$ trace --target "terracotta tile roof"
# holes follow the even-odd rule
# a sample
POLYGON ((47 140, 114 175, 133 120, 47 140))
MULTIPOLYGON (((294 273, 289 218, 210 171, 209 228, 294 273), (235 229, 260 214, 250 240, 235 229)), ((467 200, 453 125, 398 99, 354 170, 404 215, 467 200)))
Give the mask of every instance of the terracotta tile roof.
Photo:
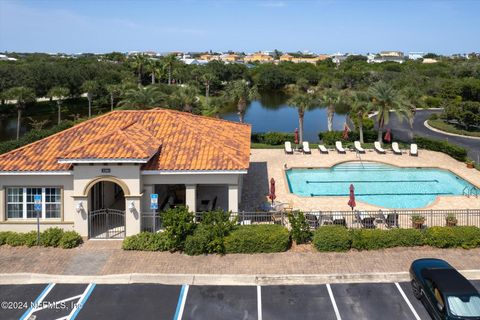
POLYGON ((140 111, 115 111, 84 122, 73 127, 36 142, 0 155, 0 171, 62 171, 71 169, 71 164, 57 162, 61 159, 151 159, 142 166, 142 170, 247 170, 249 165, 251 127, 248 125, 166 109, 156 109, 140 111))

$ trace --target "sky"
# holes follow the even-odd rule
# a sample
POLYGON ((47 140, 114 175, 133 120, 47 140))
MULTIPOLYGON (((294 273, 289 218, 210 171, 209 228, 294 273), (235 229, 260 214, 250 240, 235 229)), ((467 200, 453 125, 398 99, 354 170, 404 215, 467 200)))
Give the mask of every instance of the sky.
POLYGON ((132 51, 225 51, 229 50, 249 52, 277 49, 283 51, 311 51, 317 53, 365 53, 386 50, 400 50, 406 52, 433 52, 443 54, 480 52, 480 0, 281 0, 189 0, 165 1, 143 0, 130 1, 96 0, 15 0, 0 0, 0 51, 30 52, 99 53, 115 51, 125 52, 132 51))

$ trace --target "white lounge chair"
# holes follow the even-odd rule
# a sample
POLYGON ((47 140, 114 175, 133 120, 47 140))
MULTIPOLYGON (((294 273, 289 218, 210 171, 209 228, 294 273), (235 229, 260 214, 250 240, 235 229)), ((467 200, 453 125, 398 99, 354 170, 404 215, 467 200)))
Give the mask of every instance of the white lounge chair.
POLYGON ((354 144, 354 146, 357 152, 358 151, 360 153, 365 153, 365 151, 361 145, 360 141, 355 141, 354 144))
POLYGON ((346 150, 344 149, 341 141, 336 141, 335 144, 336 150, 340 153, 346 153, 346 150))
POLYGON ((318 145, 318 150, 319 148, 320 153, 324 154, 328 154, 328 149, 323 145, 318 145))
POLYGON ((306 154, 311 154, 311 148, 310 150, 309 142, 307 141, 303 141, 302 143, 303 149, 303 153, 306 154))
POLYGON ((286 141, 285 144, 285 148, 284 146, 285 153, 289 154, 293 154, 293 151, 292 146, 290 141, 286 141))
POLYGON ((379 142, 377 141, 375 141, 374 144, 374 148, 377 152, 381 154, 385 154, 386 152, 381 146, 379 142))
POLYGON ((394 154, 396 154, 401 155, 402 153, 401 149, 400 149, 398 144, 397 142, 393 142, 392 145, 392 150, 394 154))
POLYGON ((418 148, 417 144, 411 144, 410 147, 410 155, 413 156, 418 156, 418 148))

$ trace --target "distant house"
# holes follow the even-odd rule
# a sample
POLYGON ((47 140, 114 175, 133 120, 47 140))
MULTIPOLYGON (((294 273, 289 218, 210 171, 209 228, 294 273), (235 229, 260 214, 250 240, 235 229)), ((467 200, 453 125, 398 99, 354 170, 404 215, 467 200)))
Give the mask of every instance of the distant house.
POLYGON ((274 60, 274 58, 272 56, 259 52, 253 54, 245 56, 243 60, 244 60, 245 63, 254 62, 262 62, 260 63, 269 62, 273 62, 274 60))
POLYGON ((294 60, 294 57, 292 55, 288 54, 284 54, 280 56, 279 60, 283 62, 284 61, 292 61, 293 58, 294 60))
POLYGON ((437 63, 438 61, 438 60, 431 58, 424 58, 422 62, 422 63, 426 64, 430 64, 437 63))
POLYGON ((208 54, 202 54, 201 56, 200 54, 199 60, 213 61, 214 60, 221 60, 220 55, 208 54))
POLYGON ((36 215, 39 214, 42 229, 54 226, 69 230, 74 230, 90 238, 120 238, 138 233, 153 224, 150 207, 152 193, 157 195, 158 212, 176 206, 185 205, 192 211, 205 211, 219 209, 237 212, 241 194, 243 178, 249 168, 251 127, 247 125, 165 109, 116 111, 92 119, 33 143, 0 155, 0 231, 28 231, 35 230, 36 215), (34 207, 38 200, 38 212, 34 207))
POLYGON ((17 61, 17 59, 12 57, 8 57, 7 55, 1 54, 0 55, 0 61, 17 61))
POLYGON ((371 54, 367 56, 367 62, 370 63, 380 63, 390 61, 399 63, 403 63, 405 60, 404 53, 400 51, 383 51, 377 54, 371 54))
POLYGON ((417 60, 422 59, 425 54, 424 52, 409 52, 408 55, 408 59, 413 60, 417 60))
POLYGON ((346 60, 348 56, 348 54, 338 53, 334 53, 336 54, 332 54, 328 57, 330 57, 332 61, 333 62, 338 65, 339 64, 346 60))
POLYGON ((235 62, 237 62, 241 60, 240 56, 236 54, 223 54, 225 55, 220 55, 220 60, 226 62, 230 63, 235 62))
POLYGON ((189 58, 183 58, 179 60, 181 61, 187 65, 203 65, 208 64, 209 61, 208 60, 204 60, 189 58))

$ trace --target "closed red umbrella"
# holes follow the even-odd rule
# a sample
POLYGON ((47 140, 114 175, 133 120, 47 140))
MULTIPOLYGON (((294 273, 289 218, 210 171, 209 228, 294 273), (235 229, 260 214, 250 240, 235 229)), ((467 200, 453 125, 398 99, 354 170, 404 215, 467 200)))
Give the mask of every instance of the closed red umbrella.
POLYGON ((387 131, 384 137, 384 140, 389 143, 391 142, 391 131, 390 129, 391 128, 387 129, 387 131))
POLYGON ((272 201, 272 205, 273 205, 275 198, 276 200, 275 189, 275 182, 274 178, 271 178, 270 183, 270 191, 269 196, 268 196, 271 201, 272 201))
POLYGON ((348 137, 348 135, 350 130, 347 124, 345 122, 344 126, 343 137, 344 140, 348 140, 349 135, 348 137))
POLYGON ((356 207, 355 196, 354 192, 354 188, 353 184, 351 184, 349 190, 350 188, 350 194, 348 204, 351 208, 353 212, 354 207, 356 207))
POLYGON ((297 127, 294 132, 294 143, 297 144, 299 143, 299 132, 297 127))

